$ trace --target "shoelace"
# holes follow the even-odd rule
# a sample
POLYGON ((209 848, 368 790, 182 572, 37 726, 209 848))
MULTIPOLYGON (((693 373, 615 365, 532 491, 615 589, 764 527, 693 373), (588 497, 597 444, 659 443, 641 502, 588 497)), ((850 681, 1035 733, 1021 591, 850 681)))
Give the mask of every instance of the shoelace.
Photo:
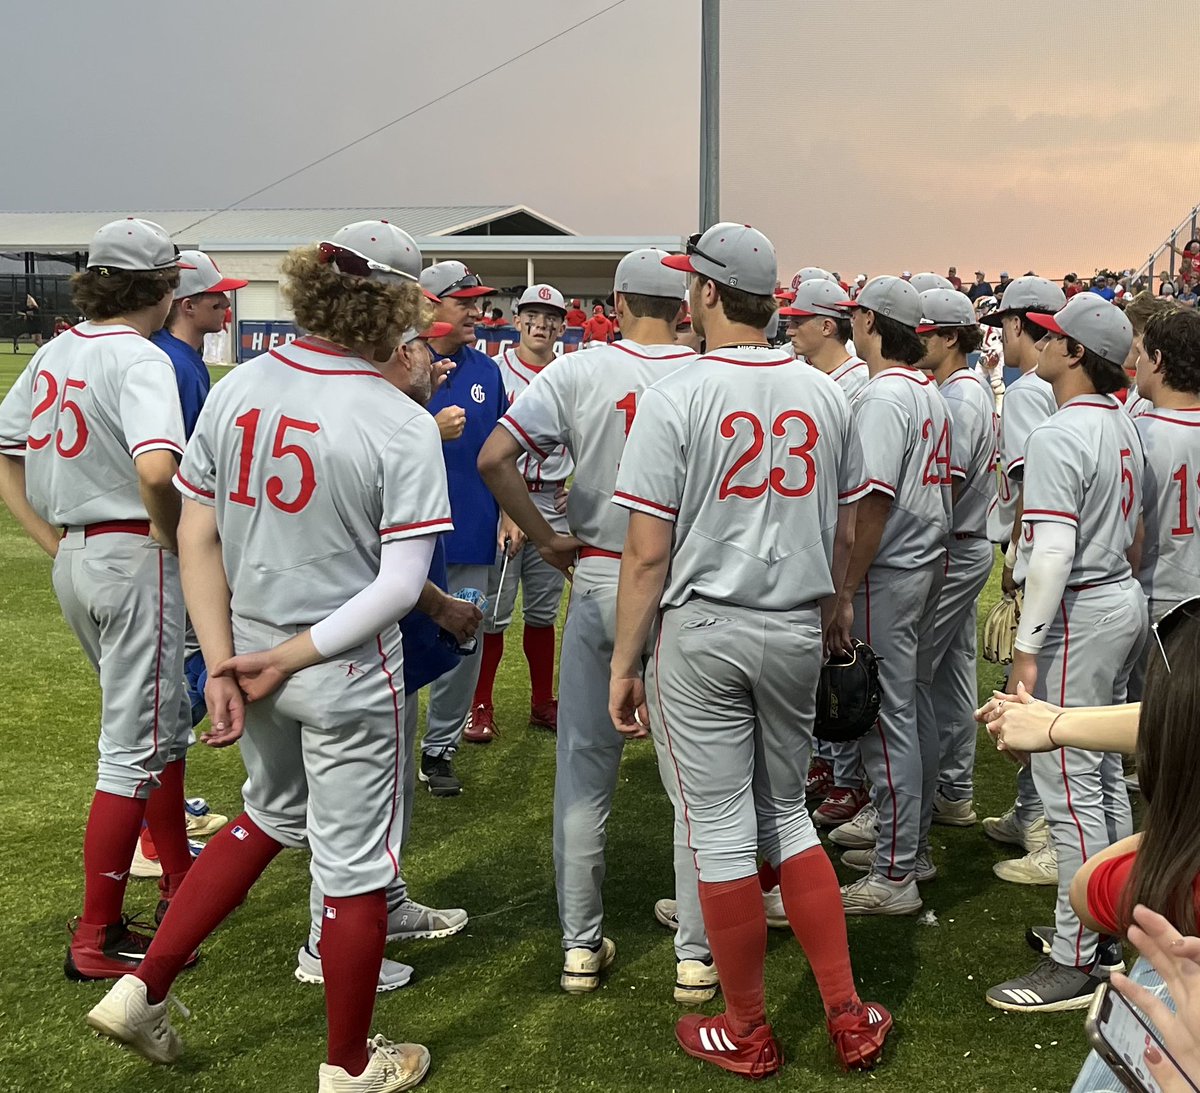
POLYGON ((404 1062, 399 1050, 399 1045, 387 1039, 380 1033, 367 1042, 371 1055, 379 1056, 383 1062, 384 1076, 390 1079, 398 1078, 405 1071, 404 1062))

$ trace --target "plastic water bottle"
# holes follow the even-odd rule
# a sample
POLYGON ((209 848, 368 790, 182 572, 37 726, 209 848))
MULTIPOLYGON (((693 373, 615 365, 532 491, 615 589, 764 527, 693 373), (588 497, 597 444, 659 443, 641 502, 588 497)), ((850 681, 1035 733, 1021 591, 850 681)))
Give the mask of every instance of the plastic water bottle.
MULTIPOLYGON (((486 595, 480 590, 473 588, 463 588, 452 594, 454 598, 466 601, 476 606, 482 614, 486 615, 489 605, 486 595)), ((460 655, 465 656, 471 655, 476 651, 478 643, 478 637, 473 637, 464 644, 459 644, 454 636, 444 629, 441 629, 439 635, 442 641, 460 655)))

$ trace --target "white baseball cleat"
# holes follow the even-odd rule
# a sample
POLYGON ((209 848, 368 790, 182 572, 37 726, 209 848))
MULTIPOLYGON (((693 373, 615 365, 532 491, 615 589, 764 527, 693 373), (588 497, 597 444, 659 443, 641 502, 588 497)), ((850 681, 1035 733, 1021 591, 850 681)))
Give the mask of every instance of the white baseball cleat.
POLYGON ((673 931, 677 931, 679 927, 677 904, 676 899, 664 898, 656 901, 654 908, 654 916, 659 923, 673 931))
POLYGON ((962 800, 952 800, 945 796, 940 789, 935 790, 933 805, 932 822, 940 825, 958 827, 966 827, 974 825, 977 820, 977 815, 973 808, 973 801, 969 798, 962 800))
POLYGON ((719 977, 714 963, 688 959, 677 962, 677 976, 673 995, 676 1002, 686 1005, 700 1005, 713 999, 716 995, 719 985, 719 977))
MULTIPOLYGON (((844 853, 841 859, 844 865, 861 872, 870 872, 874 867, 878 856, 875 846, 868 849, 851 850, 844 853)), ((927 882, 936 879, 938 870, 932 859, 931 853, 928 849, 917 853, 912 876, 919 882, 927 882)))
MULTIPOLYGON (((404 987, 411 981, 414 971, 412 966, 385 958, 382 961, 376 989, 379 994, 404 987)), ((310 984, 324 984, 322 961, 319 955, 312 952, 306 943, 298 952, 294 976, 300 982, 310 984)))
POLYGON ((185 799, 185 815, 188 839, 198 839, 210 837, 227 824, 228 820, 226 816, 213 812, 203 797, 185 799))
POLYGON ((148 1002, 145 984, 135 976, 127 974, 117 980, 97 1005, 93 1007, 86 1018, 88 1025, 103 1035, 126 1045, 151 1062, 163 1064, 173 1064, 182 1054, 184 1044, 170 1022, 167 1003, 174 1003, 187 1018, 188 1011, 171 996, 155 1006, 148 1002))
POLYGON ((986 817, 982 822, 983 831, 989 838, 1005 844, 1021 846, 1028 852, 1035 851, 1049 842, 1049 832, 1044 817, 1040 816, 1026 827, 1018 818, 1015 805, 999 817, 986 817))
POLYGON ((829 838, 832 843, 847 849, 863 849, 875 846, 879 828, 878 812, 874 805, 868 803, 853 819, 830 832, 829 838))
POLYGON ((600 973, 611 966, 615 957, 616 947, 612 940, 605 937, 601 942, 599 949, 594 951, 583 946, 566 950, 563 968, 560 978, 560 985, 563 991, 577 994, 593 992, 599 985, 600 973))
POLYGON ((779 885, 763 893, 764 908, 766 915, 767 923, 770 928, 783 929, 790 929, 790 924, 788 920, 779 885))
POLYGON ((840 889, 845 915, 901 915, 914 914, 922 908, 922 901, 913 875, 900 882, 894 882, 871 872, 859 880, 840 889))
POLYGON ((994 864, 993 871, 997 877, 1008 882, 1026 885, 1058 885, 1058 867, 1057 854, 1053 844, 1048 843, 1021 858, 1002 861, 994 864))
POLYGON ((366 1068, 359 1076, 351 1076, 343 1068, 326 1064, 320 1065, 318 1093, 396 1093, 413 1088, 421 1082, 428 1072, 430 1065, 430 1054, 424 1046, 410 1043, 394 1043, 378 1035, 368 1042, 369 1060, 366 1068))

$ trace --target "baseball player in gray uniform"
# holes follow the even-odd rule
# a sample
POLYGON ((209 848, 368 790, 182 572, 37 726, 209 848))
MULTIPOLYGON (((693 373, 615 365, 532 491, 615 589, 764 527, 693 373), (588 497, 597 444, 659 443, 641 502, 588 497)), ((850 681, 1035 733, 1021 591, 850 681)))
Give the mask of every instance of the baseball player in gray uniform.
MULTIPOLYGON (((474 743, 489 743, 496 734, 493 699, 494 680, 504 652, 504 633, 511 621, 518 588, 522 589, 523 623, 523 648, 529 667, 531 687, 530 724, 555 731, 557 727, 557 704, 554 697, 555 631, 565 580, 564 573, 542 559, 535 548, 526 544, 524 532, 509 518, 502 518, 498 544, 502 554, 489 576, 487 595, 492 607, 484 621, 485 635, 471 716, 463 738, 474 743), (502 556, 507 544, 507 565, 502 556)), ((518 345, 507 347, 496 359, 510 404, 520 397, 535 377, 556 360, 555 345, 565 326, 566 304, 561 292, 546 283, 528 287, 517 302, 518 345)), ((526 452, 518 463, 532 501, 556 532, 567 532, 565 517, 556 510, 556 499, 574 469, 568 450, 560 443, 544 460, 526 452)))
MULTIPOLYGON (((554 815, 554 851, 558 900, 565 955, 561 986, 572 994, 594 990, 616 947, 602 932, 606 828, 624 744, 607 715, 608 680, 614 636, 617 580, 628 515, 611 502, 627 436, 645 388, 696 359, 692 350, 674 344, 674 322, 687 288, 684 275, 661 265, 664 252, 649 248, 632 252, 619 263, 613 286, 623 340, 567 354, 539 374, 509 410, 481 453, 480 469, 504 510, 522 527, 535 547, 563 565, 575 562, 570 605, 562 642, 554 815), (560 535, 527 488, 519 465, 525 457, 549 455, 565 444, 576 469, 566 509, 571 538, 560 535)), ((675 829, 677 1000, 688 1004, 713 997, 718 982, 700 915, 694 867, 682 819, 675 829)), ((662 749, 657 756, 669 796, 676 792, 669 757, 662 749)))
MULTIPOLYGON (((1000 329, 1004 363, 1022 373, 1005 391, 1000 431, 996 497, 987 514, 987 537, 1006 553, 1002 581, 1005 592, 1015 592, 1017 587, 1012 575, 1020 523, 1022 481, 1025 469, 1025 444, 1032 430, 1056 411, 1052 389, 1037 373, 1038 347, 1046 332, 1030 317, 1055 313, 1067 302, 1061 287, 1043 278, 1027 276, 1013 280, 1005 290, 999 309, 980 318, 981 325, 1000 329)), ((986 835, 997 841, 1025 848, 1025 857, 997 863, 993 870, 1001 879, 1024 884, 1056 884, 1057 872, 1054 847, 1049 839, 1042 807, 1029 768, 1022 768, 1017 775, 1017 795, 1013 807, 1000 817, 986 817, 981 824, 986 835)))
POLYGON ((930 289, 921 294, 923 322, 918 328, 926 349, 921 366, 937 383, 950 411, 953 520, 944 576, 930 642, 918 670, 918 718, 932 718, 940 737, 938 786, 931 799, 923 801, 922 841, 927 840, 929 820, 951 826, 970 826, 976 819, 972 806, 977 729, 973 714, 977 704, 976 631, 976 603, 993 567, 995 551, 986 534, 986 512, 996 493, 995 468, 998 427, 992 392, 969 365, 966 356, 978 348, 983 338, 970 301, 953 287, 930 289))
POLYGON ((215 744, 241 739, 246 810, 211 840, 164 919, 136 976, 124 976, 89 1015, 89 1024, 158 1062, 173 1062, 183 1049, 165 1011, 167 996, 181 960, 240 903, 271 860, 285 847, 311 846, 313 877, 325 894, 321 947, 329 1033, 327 1059, 319 1068, 320 1093, 408 1089, 422 1079, 430 1057, 422 1046, 368 1038, 388 919, 386 889, 398 874, 405 784, 401 638, 395 621, 412 609, 425 583, 437 534, 452 527, 438 428, 429 414, 388 381, 404 331, 424 325, 429 313, 414 279, 387 262, 389 236, 382 232, 379 249, 358 251, 331 241, 293 251, 284 261, 285 287, 298 323, 312 333, 245 364, 213 390, 176 476, 186 500, 181 525, 185 596, 207 663, 213 667, 206 691, 215 744))
POLYGON ((880 655, 883 702, 876 728, 859 741, 875 805, 832 833, 835 843, 865 852, 849 862, 869 869, 868 875, 842 889, 847 914, 913 914, 923 905, 916 882, 937 876, 927 848, 919 845, 923 802, 936 782, 938 747, 936 725, 922 723, 916 716, 917 666, 930 641, 950 524, 952 465, 949 410, 936 385, 916 367, 925 351, 916 329, 922 318, 920 295, 904 279, 883 276, 866 284, 854 304, 841 305, 852 312, 855 344, 867 361, 872 377, 853 402, 853 410, 864 453, 868 493, 859 504, 853 552, 838 595, 837 645, 847 648, 851 635, 865 641, 880 655))
MULTIPOLYGON (((1140 338, 1136 385, 1152 405, 1134 419, 1144 447, 1146 462, 1144 488, 1144 537, 1138 576, 1147 598, 1150 622, 1157 622, 1171 607, 1200 591, 1200 536, 1197 531, 1200 502, 1200 315, 1193 310, 1175 309, 1150 318, 1140 338)), ((1140 677, 1143 666, 1140 658, 1137 673, 1140 677)))
MULTIPOLYGON (((842 307, 849 299, 849 294, 830 278, 806 278, 796 284, 793 300, 778 313, 787 323, 787 332, 795 353, 834 380, 851 401, 870 379, 866 362, 845 348, 851 337, 851 323, 842 307)), ((812 817, 817 825, 838 826, 854 818, 868 802, 857 742, 837 743, 817 740, 807 786, 808 799, 819 803, 812 817)))
MULTIPOLYGON (((1053 388, 1059 410, 1031 432, 1026 444, 1021 539, 1015 577, 1026 586, 1009 685, 1063 706, 1089 706, 1124 702, 1126 684, 1147 632, 1146 601, 1129 562, 1141 511, 1144 458, 1136 426, 1111 393, 1127 386, 1123 365, 1133 339, 1130 325, 1119 309, 1094 293, 1079 293, 1054 316, 1034 314, 1031 320, 1050 332, 1040 345, 1038 371, 1053 388)), ((985 995, 991 1006, 1021 1013, 1086 1008, 1099 981, 1098 971, 1120 963, 1119 940, 1098 947, 1097 935, 1083 927, 1070 902, 1070 883, 1084 860, 1132 832, 1131 816, 1119 754, 1068 748, 1031 756, 1031 766, 1058 856, 1058 900, 1051 952, 1029 973, 993 987, 985 995)))
POLYGON ((630 737, 662 733, 678 789, 676 807, 687 829, 699 879, 701 907, 726 1002, 724 1014, 686 1016, 677 1023, 676 1037, 688 1055, 757 1079, 777 1071, 783 1061, 766 1016, 763 981, 767 925, 757 872, 759 852, 777 870, 788 919, 808 957, 825 1006, 828 1030, 844 1066, 869 1067, 877 1061, 892 1020, 886 1009, 860 1001, 855 991, 835 875, 804 806, 807 760, 827 621, 847 555, 856 499, 865 491, 861 455, 846 399, 828 377, 766 344, 764 330, 773 312, 776 263, 770 240, 749 226, 722 222, 688 241, 687 254, 663 260, 692 274, 689 290, 692 318, 710 348, 706 355, 651 387, 642 397, 617 479, 613 501, 630 512, 620 572, 609 709, 615 728, 630 737), (645 648, 651 640, 655 651, 643 670, 645 648))
POLYGON ((165 321, 179 277, 178 251, 160 226, 133 217, 104 225, 92 239, 87 269, 72 280, 75 303, 88 318, 37 351, 0 406, 0 495, 21 524, 54 559, 52 582, 64 616, 100 679, 101 701, 98 774, 83 843, 84 906, 68 950, 64 971, 71 980, 115 979, 138 967, 150 939, 129 929, 121 910, 130 864, 144 818, 150 827, 163 869, 161 896, 172 900, 191 864, 184 817, 183 770, 191 723, 183 682, 184 607, 176 551, 179 500, 170 483, 185 442, 179 396, 171 361, 148 337, 165 321))

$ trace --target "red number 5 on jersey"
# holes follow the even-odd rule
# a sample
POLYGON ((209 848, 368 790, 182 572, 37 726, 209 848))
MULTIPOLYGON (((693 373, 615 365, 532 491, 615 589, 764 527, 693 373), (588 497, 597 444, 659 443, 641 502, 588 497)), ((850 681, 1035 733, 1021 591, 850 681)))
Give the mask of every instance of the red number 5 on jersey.
POLYGON ((789 427, 798 422, 804 428, 803 443, 787 447, 787 457, 800 460, 802 477, 798 485, 787 486, 788 468, 781 465, 772 465, 767 475, 761 481, 750 484, 733 482, 737 475, 758 459, 765 445, 766 435, 764 426, 757 416, 747 411, 733 411, 722 420, 719 427, 720 435, 727 440, 734 440, 738 433, 738 422, 747 422, 750 442, 725 473, 719 487, 718 500, 726 500, 730 495, 752 500, 762 496, 770 489, 783 497, 804 497, 812 491, 816 480, 816 468, 812 453, 819 439, 819 431, 811 416, 801 410, 788 410, 777 416, 771 427, 772 436, 783 439, 789 437, 789 427))
MULTIPOLYGON (((275 459, 294 458, 300 466, 300 481, 296 496, 289 500, 284 499, 285 482, 277 475, 271 476, 266 483, 267 498, 274 507, 287 513, 298 513, 309 503, 316 488, 316 475, 311 453, 300 444, 286 442, 290 429, 314 435, 321 430, 317 423, 282 416, 277 424, 270 456, 275 459)), ((262 413, 261 409, 252 409, 236 418, 234 424, 242 433, 237 488, 228 496, 231 502, 253 507, 257 506, 257 500, 249 491, 255 441, 262 413)))

